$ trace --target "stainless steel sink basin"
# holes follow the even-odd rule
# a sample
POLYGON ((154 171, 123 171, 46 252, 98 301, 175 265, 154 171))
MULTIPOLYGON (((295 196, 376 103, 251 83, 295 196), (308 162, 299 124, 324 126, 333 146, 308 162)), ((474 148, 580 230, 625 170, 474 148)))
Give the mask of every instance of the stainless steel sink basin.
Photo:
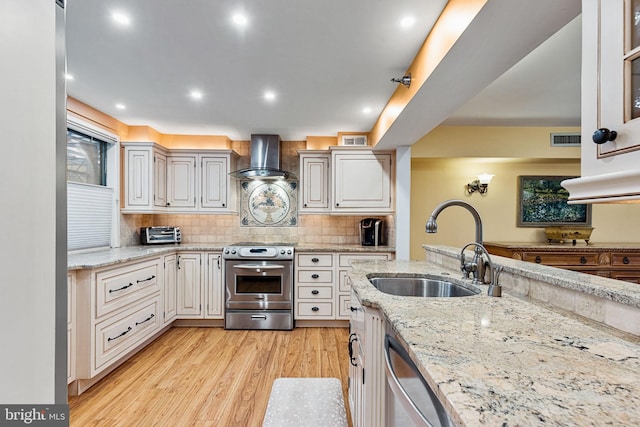
POLYGON ((429 278, 415 277, 373 277, 368 279, 377 289, 384 293, 401 296, 428 297, 458 297, 471 296, 479 294, 480 290, 466 287, 458 284, 443 280, 429 278))

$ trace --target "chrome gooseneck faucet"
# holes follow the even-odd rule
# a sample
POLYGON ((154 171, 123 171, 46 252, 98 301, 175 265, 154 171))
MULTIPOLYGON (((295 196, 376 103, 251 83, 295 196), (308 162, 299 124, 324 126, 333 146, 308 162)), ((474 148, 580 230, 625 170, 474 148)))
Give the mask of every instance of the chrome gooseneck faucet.
MULTIPOLYGON (((427 233, 437 233, 437 224, 436 220, 439 214, 446 208, 452 206, 459 206, 464 208, 472 214, 475 222, 475 243, 483 245, 482 221, 479 212, 470 204, 461 200, 449 200, 442 203, 435 208, 425 225, 425 229, 427 233)), ((474 269, 465 272, 468 273, 472 273, 474 283, 484 283, 485 267, 482 256, 483 251, 480 247, 476 246, 474 259, 470 265, 475 265, 474 269)))

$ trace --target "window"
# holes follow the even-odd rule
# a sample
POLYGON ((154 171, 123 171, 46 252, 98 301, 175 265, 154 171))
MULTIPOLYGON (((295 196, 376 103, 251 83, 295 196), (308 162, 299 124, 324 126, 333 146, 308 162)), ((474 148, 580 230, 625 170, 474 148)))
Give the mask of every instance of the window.
POLYGON ((67 242, 69 251, 114 247, 120 246, 119 229, 120 225, 119 204, 119 140, 117 136, 95 126, 80 121, 68 116, 67 127, 67 242))
POLYGON ((106 156, 108 144, 107 142, 79 132, 71 129, 67 129, 67 181, 74 182, 97 185, 106 186, 106 156))

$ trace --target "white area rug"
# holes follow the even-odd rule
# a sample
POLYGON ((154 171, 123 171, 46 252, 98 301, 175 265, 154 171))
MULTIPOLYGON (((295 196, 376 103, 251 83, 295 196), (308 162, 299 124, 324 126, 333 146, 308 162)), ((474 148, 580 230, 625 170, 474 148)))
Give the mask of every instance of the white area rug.
POLYGON ((279 378, 274 381, 262 427, 347 427, 348 424, 340 380, 336 378, 279 378))

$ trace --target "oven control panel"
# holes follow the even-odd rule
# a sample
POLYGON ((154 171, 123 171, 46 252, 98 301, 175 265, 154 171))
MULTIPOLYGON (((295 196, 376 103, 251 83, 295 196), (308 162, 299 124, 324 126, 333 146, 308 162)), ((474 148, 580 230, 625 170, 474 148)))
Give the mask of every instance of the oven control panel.
POLYGON ((223 258, 228 259, 245 259, 249 258, 256 259, 293 259, 293 254, 294 250, 293 247, 259 246, 231 246, 223 248, 223 258))

